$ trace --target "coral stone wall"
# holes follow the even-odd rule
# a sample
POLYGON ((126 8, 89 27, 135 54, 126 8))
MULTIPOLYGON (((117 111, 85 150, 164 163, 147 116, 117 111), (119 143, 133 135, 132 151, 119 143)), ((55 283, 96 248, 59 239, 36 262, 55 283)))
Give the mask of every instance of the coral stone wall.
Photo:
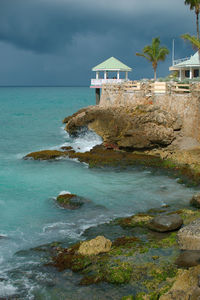
POLYGON ((181 117, 183 123, 183 127, 182 132, 184 136, 191 137, 195 139, 200 143, 200 90, 198 92, 194 84, 190 93, 172 93, 167 90, 165 94, 150 94, 147 84, 143 84, 140 91, 132 92, 127 91, 121 86, 116 86, 112 85, 103 87, 99 106, 136 106, 145 104, 147 105, 154 104, 165 110, 169 112, 175 113, 181 117))

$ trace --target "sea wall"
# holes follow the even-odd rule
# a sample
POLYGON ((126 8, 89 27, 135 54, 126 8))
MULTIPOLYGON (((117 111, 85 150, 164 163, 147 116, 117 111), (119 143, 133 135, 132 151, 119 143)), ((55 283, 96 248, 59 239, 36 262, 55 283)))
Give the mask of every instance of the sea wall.
POLYGON ((194 85, 190 93, 173 93, 168 89, 165 94, 159 94, 150 93, 147 84, 143 84, 140 91, 132 92, 125 90, 123 86, 108 85, 103 87, 99 106, 109 107, 112 106, 130 106, 147 105, 154 104, 160 107, 159 108, 171 113, 175 113, 181 117, 183 125, 182 130, 182 134, 187 137, 191 137, 200 143, 200 92, 197 91, 194 85))

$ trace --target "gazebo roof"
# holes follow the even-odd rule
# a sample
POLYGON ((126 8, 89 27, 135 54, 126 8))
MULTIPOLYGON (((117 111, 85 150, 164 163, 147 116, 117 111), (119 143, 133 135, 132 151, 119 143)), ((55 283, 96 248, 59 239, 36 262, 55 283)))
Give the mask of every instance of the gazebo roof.
POLYGON ((128 71, 128 72, 132 71, 132 69, 117 59, 113 57, 110 57, 110 58, 106 60, 100 64, 96 66, 91 70, 93 71, 128 71))

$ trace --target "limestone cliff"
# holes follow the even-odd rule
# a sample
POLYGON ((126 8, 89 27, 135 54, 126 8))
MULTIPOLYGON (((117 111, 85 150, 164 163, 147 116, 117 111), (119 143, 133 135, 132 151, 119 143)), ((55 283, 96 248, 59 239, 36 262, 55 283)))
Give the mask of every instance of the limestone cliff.
POLYGON ((143 149, 154 148, 160 146, 164 147, 171 144, 175 140, 181 129, 182 125, 181 120, 178 115, 172 113, 161 109, 157 106, 151 104, 149 105, 144 104, 137 106, 112 106, 108 107, 100 106, 94 106, 83 109, 73 115, 69 118, 65 119, 66 125, 66 130, 71 134, 76 134, 79 129, 86 126, 93 130, 103 138, 104 144, 113 145, 120 148, 143 149))
POLYGON ((133 106, 147 104, 153 104, 157 106, 162 110, 179 116, 182 121, 182 134, 184 138, 189 137, 199 142, 200 142, 200 93, 199 95, 200 86, 196 87, 195 83, 193 89, 190 93, 174 93, 168 92, 164 94, 152 94, 148 89, 146 84, 143 84, 140 92, 127 92, 123 90, 123 86, 119 86, 117 90, 113 85, 103 87, 101 97, 100 106, 104 107, 117 106, 133 106))

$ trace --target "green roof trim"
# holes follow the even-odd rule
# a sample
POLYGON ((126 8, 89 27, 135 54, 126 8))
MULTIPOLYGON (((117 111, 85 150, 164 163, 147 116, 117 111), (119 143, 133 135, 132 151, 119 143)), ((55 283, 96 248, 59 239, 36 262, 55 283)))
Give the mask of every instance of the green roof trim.
POLYGON ((124 71, 128 71, 128 72, 132 71, 132 69, 117 59, 113 57, 110 57, 110 58, 106 60, 100 64, 96 66, 91 70, 94 71, 124 71))

